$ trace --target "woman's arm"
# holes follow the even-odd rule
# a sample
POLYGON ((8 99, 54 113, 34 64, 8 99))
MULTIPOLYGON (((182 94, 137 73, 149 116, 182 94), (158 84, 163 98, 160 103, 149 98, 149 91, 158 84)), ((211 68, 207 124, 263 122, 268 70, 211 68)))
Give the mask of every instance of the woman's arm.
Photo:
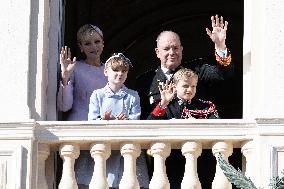
POLYGON ((57 105, 60 111, 61 111, 65 112, 71 109, 73 104, 73 92, 74 78, 73 73, 70 79, 67 84, 68 85, 64 85, 61 80, 60 82, 59 91, 58 90, 57 99, 57 105))

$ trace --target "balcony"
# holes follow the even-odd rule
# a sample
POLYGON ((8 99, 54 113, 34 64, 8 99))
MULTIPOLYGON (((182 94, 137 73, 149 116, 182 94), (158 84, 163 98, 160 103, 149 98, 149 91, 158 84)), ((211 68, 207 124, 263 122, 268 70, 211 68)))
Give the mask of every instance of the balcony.
MULTIPOLYGON (((0 188, 13 188, 11 187, 38 189, 56 188, 56 174, 54 168, 55 151, 59 153, 63 161, 62 173, 58 189, 76 189, 77 185, 74 173, 74 164, 79 155, 81 150, 89 150, 95 162, 94 173, 96 179, 91 181, 90 188, 99 189, 108 188, 105 176, 105 168, 106 160, 112 150, 120 150, 125 162, 124 169, 126 170, 120 182, 120 189, 139 188, 135 172, 136 158, 144 148, 154 157, 154 169, 149 188, 154 189, 167 189, 171 187, 167 177, 165 163, 166 158, 170 155, 171 149, 181 150, 186 160, 184 176, 181 185, 183 189, 196 188, 201 188, 201 183, 198 177, 197 168, 197 159, 205 149, 210 149, 215 157, 219 153, 223 154, 226 160, 232 155, 233 149, 241 149, 243 161, 242 166, 244 173, 252 179, 258 187, 267 188, 271 178, 279 174, 284 167, 284 120, 278 119, 234 120, 219 119, 221 120, 180 120, 144 121, 140 120, 132 121, 101 121, 85 122, 33 121, 10 123, 0 123, 0 163, 1 167, 0 188)), ((212 183, 212 189, 228 189, 232 187, 217 164, 212 183)))

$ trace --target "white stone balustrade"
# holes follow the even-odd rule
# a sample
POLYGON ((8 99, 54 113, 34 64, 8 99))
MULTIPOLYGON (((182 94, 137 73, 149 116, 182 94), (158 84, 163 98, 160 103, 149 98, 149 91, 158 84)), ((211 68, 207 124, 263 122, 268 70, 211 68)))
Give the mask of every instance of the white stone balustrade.
POLYGON ((74 167, 75 159, 77 159, 78 158, 80 153, 80 149, 79 145, 75 144, 71 144, 67 143, 69 144, 62 144, 60 147, 60 155, 63 160, 63 164, 62 177, 59 184, 58 188, 61 189, 78 189, 78 187, 75 176, 74 167))
POLYGON ((202 151, 202 144, 198 142, 190 141, 186 142, 182 145, 182 154, 185 156, 186 160, 184 176, 181 185, 181 189, 201 189, 201 184, 198 177, 197 170, 197 158, 201 155, 202 151))
POLYGON ((89 185, 89 189, 107 189, 109 188, 106 177, 106 161, 109 157, 111 153, 111 148, 110 144, 102 143, 95 143, 91 145, 90 151, 91 155, 94 160, 95 164, 94 165, 94 170, 93 175, 91 181, 89 185))
POLYGON ((50 149, 48 144, 39 143, 38 146, 38 166, 37 183, 37 189, 48 189, 48 185, 46 180, 45 167, 45 161, 48 157, 50 153, 50 149))
POLYGON ((166 169, 165 162, 166 158, 170 155, 171 151, 171 147, 169 143, 157 142, 158 143, 153 143, 150 148, 150 153, 154 158, 154 170, 152 178, 149 185, 149 189, 168 189, 170 188, 170 184, 168 178, 166 174, 166 169))
POLYGON ((138 156, 139 156, 141 152, 141 148, 139 144, 133 143, 125 143, 121 145, 121 154, 124 158, 124 168, 123 175, 120 182, 119 187, 121 189, 140 189, 140 188, 136 174, 136 160, 138 156))
MULTIPOLYGON (((212 183, 212 189, 231 189, 232 187, 231 183, 227 179, 219 165, 218 161, 217 161, 216 166, 216 171, 214 179, 212 183)), ((233 146, 230 142, 218 141, 220 142, 216 142, 213 144, 212 151, 216 159, 216 161, 219 153, 223 156, 226 161, 228 161, 228 157, 232 154, 233 150, 233 146)))
MULTIPOLYGON (((117 121, 87 122, 37 122, 33 130, 25 124, 20 123, 16 124, 4 125, 0 131, 2 137, 2 141, 6 139, 6 133, 11 133, 9 140, 10 145, 12 136, 15 139, 27 139, 24 131, 32 132, 35 139, 36 144, 40 143, 39 147, 34 149, 27 154, 28 159, 19 162, 28 162, 30 165, 14 165, 20 167, 27 174, 27 178, 31 178, 32 182, 25 184, 30 188, 45 189, 49 187, 55 186, 56 173, 54 169, 55 158, 54 153, 59 149, 61 158, 63 159, 62 177, 59 183, 59 189, 76 189, 77 185, 74 173, 74 163, 79 154, 79 147, 83 150, 90 148, 90 152, 95 160, 93 181, 88 188, 99 188, 106 189, 107 185, 105 172, 106 160, 109 155, 109 150, 116 150, 120 149, 120 144, 136 144, 143 149, 148 149, 149 153, 154 157, 154 169, 153 176, 150 183, 150 189, 170 189, 170 184, 166 174, 165 160, 169 155, 171 150, 171 146, 176 149, 181 145, 181 150, 186 159, 184 177, 182 183, 182 188, 200 188, 200 182, 204 177, 204 175, 198 175, 196 171, 196 163, 202 149, 211 149, 215 156, 220 152, 227 161, 232 152, 233 147, 241 149, 243 154, 246 158, 246 163, 243 161, 243 168, 246 167, 246 175, 254 181, 257 181, 256 186, 265 188, 269 184, 271 173, 276 173, 277 163, 282 163, 278 158, 278 162, 273 161, 273 167, 269 168, 276 155, 281 155, 284 144, 284 139, 280 138, 284 135, 284 127, 279 127, 281 120, 270 122, 264 119, 261 126, 254 123, 244 121, 240 122, 235 120, 194 120, 194 122, 190 122, 186 120, 171 120, 155 122, 147 120, 143 122, 139 121, 133 121, 121 122, 117 121), (45 161, 48 156, 48 149, 50 149, 52 155, 45 161), (259 168, 260 164, 265 165, 265 167, 259 168), (258 142, 260 136, 262 142, 258 142), (33 157, 35 152, 37 158, 33 157), (279 140, 274 140, 277 136, 279 140), (256 158, 256 153, 260 156, 256 158), (272 157, 271 152, 274 153, 272 157)), ((13 148, 18 150, 7 151, 8 146, 4 149, 6 143, 2 142, 0 154, 7 159, 1 163, 12 162, 6 166, 8 170, 13 170, 14 160, 25 158, 25 149, 31 142, 26 143, 22 148, 13 148), (7 153, 12 155, 7 156, 7 153)), ((213 183, 201 183, 203 185, 207 187, 212 184, 212 189, 226 189, 232 187, 217 164, 213 183)), ((136 181, 135 168, 136 153, 141 151, 124 151, 121 145, 121 152, 126 160, 125 170, 131 170, 125 175, 132 175, 136 181)), ((6 183, 13 183, 7 179, 11 176, 2 170, 1 175, 5 175, 1 178, 7 178, 6 183)), ((18 176, 22 173, 18 171, 18 176)))

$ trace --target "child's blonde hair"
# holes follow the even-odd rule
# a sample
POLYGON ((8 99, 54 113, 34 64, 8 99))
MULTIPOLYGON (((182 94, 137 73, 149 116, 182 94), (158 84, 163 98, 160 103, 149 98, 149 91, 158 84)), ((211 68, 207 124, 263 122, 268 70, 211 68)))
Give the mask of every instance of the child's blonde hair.
POLYGON ((95 33, 94 32, 98 33, 101 37, 103 40, 103 33, 100 29, 100 28, 94 25, 90 24, 86 24, 82 26, 81 26, 78 31, 77 34, 77 43, 79 44, 83 41, 86 36, 91 36, 95 33))
POLYGON ((172 80, 175 85, 176 83, 177 85, 178 81, 187 79, 194 78, 197 80, 198 80, 198 76, 195 72, 190 69, 186 68, 182 68, 176 72, 173 76, 173 80, 172 80))
POLYGON ((105 68, 111 67, 112 70, 116 71, 118 70, 127 71, 129 70, 129 66, 132 66, 131 61, 125 56, 121 53, 114 53, 106 62, 105 64, 105 68))

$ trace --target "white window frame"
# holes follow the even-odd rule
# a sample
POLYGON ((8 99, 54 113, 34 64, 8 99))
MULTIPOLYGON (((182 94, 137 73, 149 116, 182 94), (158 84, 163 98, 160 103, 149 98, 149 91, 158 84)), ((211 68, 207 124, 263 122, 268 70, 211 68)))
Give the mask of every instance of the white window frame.
POLYGON ((50 15, 49 40, 49 54, 48 71, 48 75, 47 98, 47 113, 46 120, 49 121, 53 121, 58 119, 57 114, 56 98, 58 85, 58 80, 59 58, 59 52, 61 47, 62 47, 64 39, 64 25, 65 21, 64 16, 64 0, 58 0, 56 1, 49 1, 50 11, 50 15))

